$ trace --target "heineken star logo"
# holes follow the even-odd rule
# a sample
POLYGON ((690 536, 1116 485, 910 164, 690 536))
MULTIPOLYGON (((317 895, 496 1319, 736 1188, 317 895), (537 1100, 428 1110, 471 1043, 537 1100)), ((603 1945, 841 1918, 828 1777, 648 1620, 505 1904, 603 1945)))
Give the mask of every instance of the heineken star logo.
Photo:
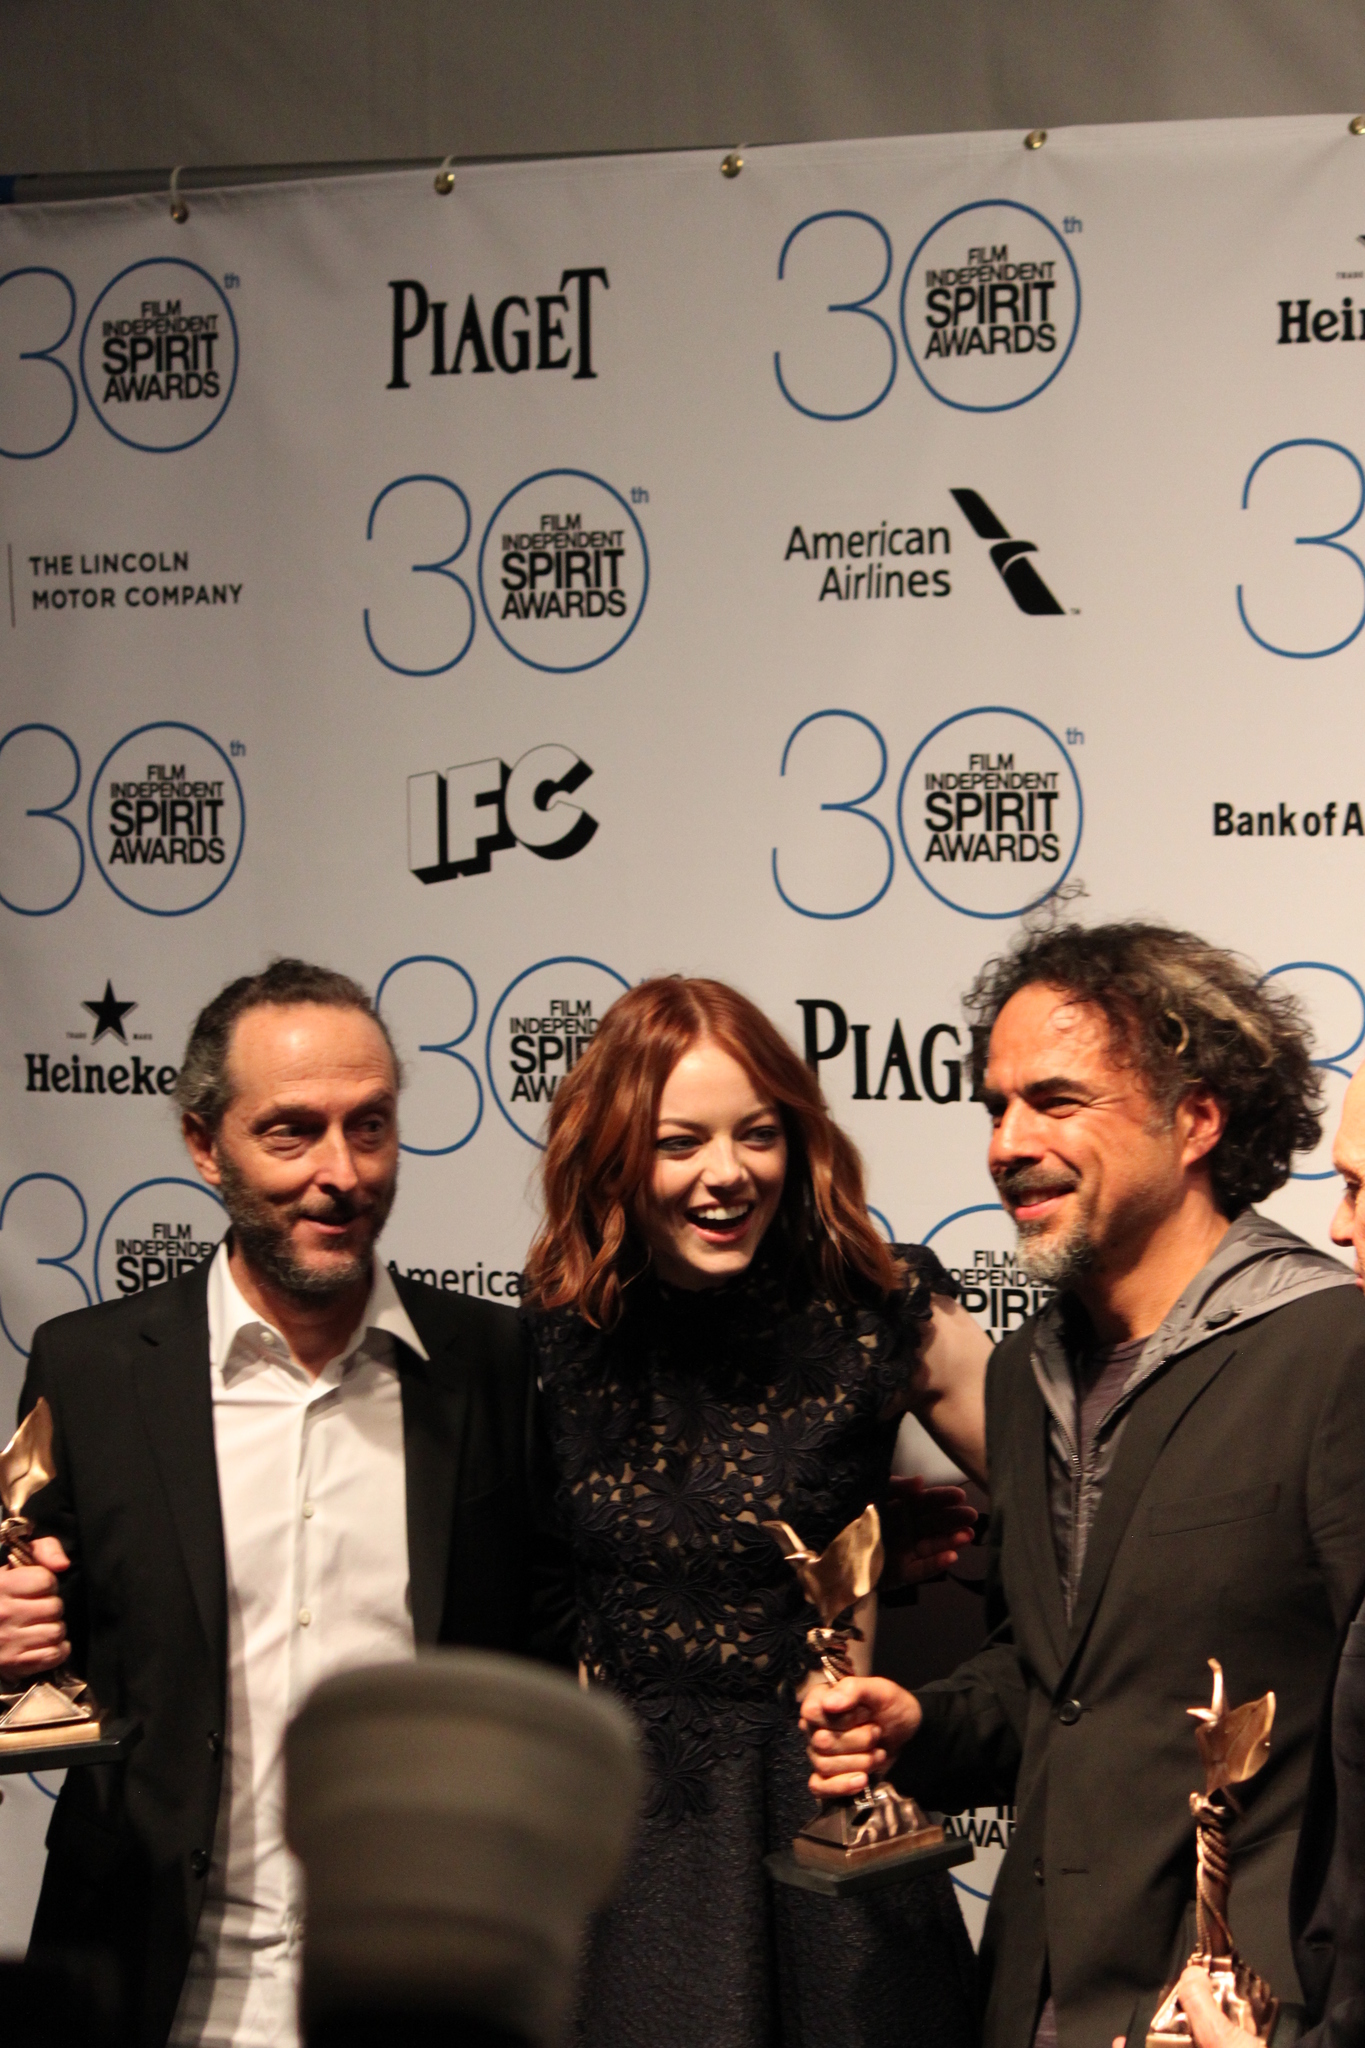
POLYGON ((123 1020, 139 1006, 135 1001, 119 1001, 113 992, 111 980, 107 980, 102 998, 82 1001, 82 1005, 96 1022, 92 1042, 97 1042, 107 1033, 113 1033, 122 1044, 128 1044, 123 1020))

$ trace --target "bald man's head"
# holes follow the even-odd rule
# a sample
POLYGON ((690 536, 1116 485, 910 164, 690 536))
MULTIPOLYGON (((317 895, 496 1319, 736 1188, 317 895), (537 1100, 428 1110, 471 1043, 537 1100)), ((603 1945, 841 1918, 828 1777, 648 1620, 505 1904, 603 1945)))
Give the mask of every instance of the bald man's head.
POLYGON ((1353 1249, 1357 1284, 1365 1286, 1365 1171, 1365 1064, 1351 1081, 1344 1099, 1341 1122, 1333 1146, 1333 1163, 1343 1182, 1343 1193, 1330 1227, 1333 1243, 1353 1249))

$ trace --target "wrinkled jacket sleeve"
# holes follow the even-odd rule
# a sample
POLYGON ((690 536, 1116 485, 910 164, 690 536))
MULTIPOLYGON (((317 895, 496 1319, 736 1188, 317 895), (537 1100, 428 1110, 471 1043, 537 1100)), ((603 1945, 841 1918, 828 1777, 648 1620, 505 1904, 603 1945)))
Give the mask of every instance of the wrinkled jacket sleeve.
POLYGON ((901 1755, 892 1777, 896 1785, 937 1810, 955 1812, 968 1807, 1013 1801, 1028 1711, 1028 1695, 1000 1585, 996 1563, 999 1516, 992 1518, 990 1536, 993 1552, 987 1587, 988 1636, 983 1648, 948 1677, 916 1689, 924 1717, 922 1727, 901 1755))
MULTIPOLYGON (((924 1717, 920 1730, 904 1750, 892 1775, 895 1783, 931 1808, 952 1813, 973 1806, 1013 1802, 1022 1753, 1029 1705, 1027 1681, 1020 1662, 1000 1571, 1000 1561, 1006 1537, 1004 1500, 996 1496, 987 1535, 986 1640, 981 1649, 946 1678, 923 1685, 916 1692, 924 1717)), ((992 1437, 1003 1424, 997 1393, 1000 1352, 996 1351, 987 1380, 987 1436, 989 1458, 992 1437)))

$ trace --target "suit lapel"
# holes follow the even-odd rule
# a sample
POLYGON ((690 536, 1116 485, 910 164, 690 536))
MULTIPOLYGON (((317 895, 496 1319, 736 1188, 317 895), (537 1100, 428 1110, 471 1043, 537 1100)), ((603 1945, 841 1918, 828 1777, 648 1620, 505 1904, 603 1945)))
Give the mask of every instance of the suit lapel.
POLYGON ((1067 1662, 1073 1660, 1082 1644, 1116 1556, 1142 1492, 1164 1446, 1190 1406, 1236 1353, 1236 1338, 1211 1342, 1172 1362, 1154 1383, 1138 1394, 1123 1429, 1090 1535, 1071 1628, 1067 1662))
POLYGON ((405 1294, 403 1303, 431 1357, 425 1362, 401 1342, 395 1348, 402 1395, 410 1595, 414 1633, 418 1645, 438 1643, 445 1609, 452 1534, 468 1413, 468 1393, 463 1376, 450 1356, 453 1342, 422 1326, 421 1304, 405 1294))
POLYGON ((207 1266, 153 1299, 135 1339, 133 1367, 137 1397, 176 1531, 196 1606, 215 1671, 222 1680, 226 1658, 226 1570, 213 1426, 208 1344, 207 1266))

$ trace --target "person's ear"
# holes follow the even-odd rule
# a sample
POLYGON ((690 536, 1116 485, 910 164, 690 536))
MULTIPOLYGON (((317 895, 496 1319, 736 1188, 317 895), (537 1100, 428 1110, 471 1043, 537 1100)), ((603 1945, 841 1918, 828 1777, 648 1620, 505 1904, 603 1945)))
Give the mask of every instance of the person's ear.
POLYGON ((1182 1127, 1182 1164, 1192 1165, 1205 1158, 1216 1148, 1226 1130, 1227 1122, 1227 1108, 1206 1087, 1196 1086, 1188 1091, 1177 1108, 1176 1115, 1182 1127))
POLYGON ((182 1137, 199 1174, 209 1185, 216 1188, 221 1184, 221 1174, 214 1137, 201 1117, 186 1111, 181 1120, 182 1137))

